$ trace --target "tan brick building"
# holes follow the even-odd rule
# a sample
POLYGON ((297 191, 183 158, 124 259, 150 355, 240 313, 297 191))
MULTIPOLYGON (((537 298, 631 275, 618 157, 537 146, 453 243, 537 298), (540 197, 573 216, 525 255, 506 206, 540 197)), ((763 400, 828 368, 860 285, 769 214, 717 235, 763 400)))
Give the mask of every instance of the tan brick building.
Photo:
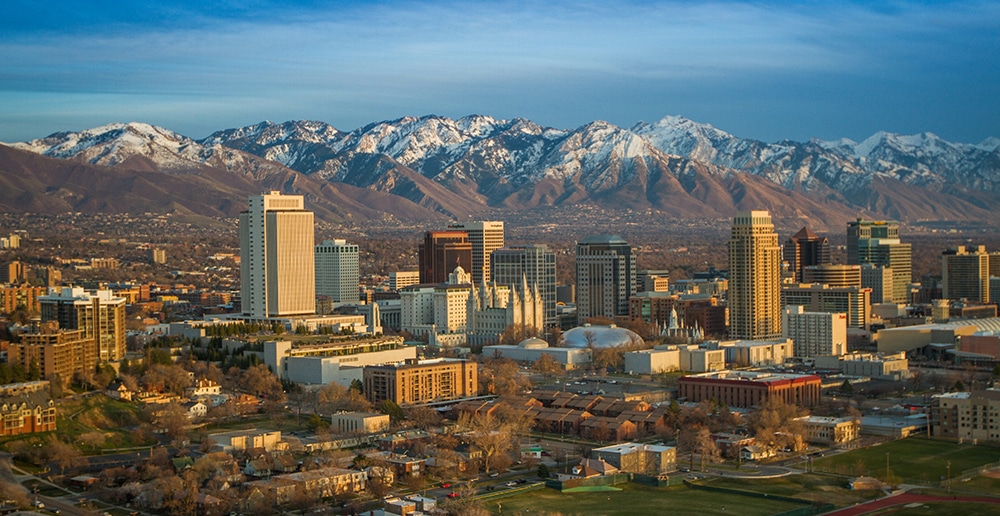
POLYGON ((21 343, 11 344, 8 349, 8 362, 20 364, 27 372, 33 364, 38 364, 42 378, 52 379, 57 375, 63 383, 68 383, 76 373, 91 373, 98 362, 98 351, 95 339, 87 336, 85 330, 61 330, 53 323, 43 325, 38 334, 21 334, 21 343))
POLYGON ((370 402, 377 404, 388 399, 400 405, 413 404, 470 397, 478 394, 478 372, 477 365, 474 361, 455 359, 437 359, 423 361, 409 360, 401 364, 374 366, 365 366, 363 374, 364 393, 370 402))

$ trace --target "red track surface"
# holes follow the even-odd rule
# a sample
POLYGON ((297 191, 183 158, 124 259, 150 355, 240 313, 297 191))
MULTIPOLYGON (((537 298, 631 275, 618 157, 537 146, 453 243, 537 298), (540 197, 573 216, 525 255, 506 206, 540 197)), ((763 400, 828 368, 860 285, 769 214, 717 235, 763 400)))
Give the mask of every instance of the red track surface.
POLYGON ((941 502, 970 502, 981 503, 1000 504, 1000 499, 987 497, 971 497, 965 496, 947 497, 923 495, 905 493, 899 495, 883 498, 870 502, 829 512, 823 516, 853 516, 862 515, 889 507, 914 503, 941 502))

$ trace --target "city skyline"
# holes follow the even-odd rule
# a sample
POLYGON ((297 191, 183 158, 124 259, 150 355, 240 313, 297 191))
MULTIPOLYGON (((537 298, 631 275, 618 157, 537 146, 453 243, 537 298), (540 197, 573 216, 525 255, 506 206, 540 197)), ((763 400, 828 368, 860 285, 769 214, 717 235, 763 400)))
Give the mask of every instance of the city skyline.
POLYGON ((766 141, 850 138, 859 141, 880 130, 906 134, 933 132, 948 140, 975 143, 999 134, 1000 106, 993 93, 1000 77, 994 28, 1000 18, 1000 7, 991 3, 851 3, 720 2, 692 5, 674 2, 617 5, 447 2, 435 4, 392 1, 375 5, 365 3, 288 5, 264 2, 249 8, 186 3, 70 4, 53 9, 27 2, 12 2, 0 24, 0 57, 6 65, 0 76, 0 142, 22 141, 54 133, 134 120, 166 127, 197 138, 215 130, 270 120, 319 119, 347 131, 372 122, 434 113, 455 118, 470 114, 530 119, 548 127, 573 128, 598 119, 624 126, 678 114, 740 136, 766 141))

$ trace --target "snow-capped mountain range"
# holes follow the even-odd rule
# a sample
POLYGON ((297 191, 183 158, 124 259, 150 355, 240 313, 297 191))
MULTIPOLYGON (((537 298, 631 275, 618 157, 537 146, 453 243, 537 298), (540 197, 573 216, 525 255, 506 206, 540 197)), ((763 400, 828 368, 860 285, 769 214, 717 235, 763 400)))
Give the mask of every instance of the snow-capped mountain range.
POLYGON ((291 168, 316 188, 337 184, 404 198, 425 209, 449 216, 467 216, 491 207, 517 209, 582 202, 654 210, 670 216, 728 216, 738 209, 769 208, 779 216, 806 218, 851 218, 863 215, 910 219, 983 219, 1000 204, 1000 140, 993 137, 977 145, 950 143, 930 133, 909 136, 880 132, 859 143, 849 140, 769 143, 736 137, 714 127, 672 115, 654 123, 642 122, 626 129, 599 120, 572 130, 547 128, 525 119, 501 120, 474 114, 457 120, 437 116, 411 117, 375 123, 347 132, 318 121, 267 122, 218 132, 197 141, 168 130, 141 123, 113 124, 76 133, 65 132, 10 147, 49 157, 118 169, 155 170, 176 174, 211 168, 226 170, 258 183, 291 168))

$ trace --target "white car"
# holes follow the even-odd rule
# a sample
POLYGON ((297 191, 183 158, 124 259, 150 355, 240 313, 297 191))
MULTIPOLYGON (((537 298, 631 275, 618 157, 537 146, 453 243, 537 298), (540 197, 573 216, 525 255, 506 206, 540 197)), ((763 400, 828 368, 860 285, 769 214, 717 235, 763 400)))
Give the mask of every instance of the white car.
POLYGON ((34 500, 32 503, 32 506, 38 509, 41 509, 45 507, 45 505, 42 501, 38 500, 34 500))

